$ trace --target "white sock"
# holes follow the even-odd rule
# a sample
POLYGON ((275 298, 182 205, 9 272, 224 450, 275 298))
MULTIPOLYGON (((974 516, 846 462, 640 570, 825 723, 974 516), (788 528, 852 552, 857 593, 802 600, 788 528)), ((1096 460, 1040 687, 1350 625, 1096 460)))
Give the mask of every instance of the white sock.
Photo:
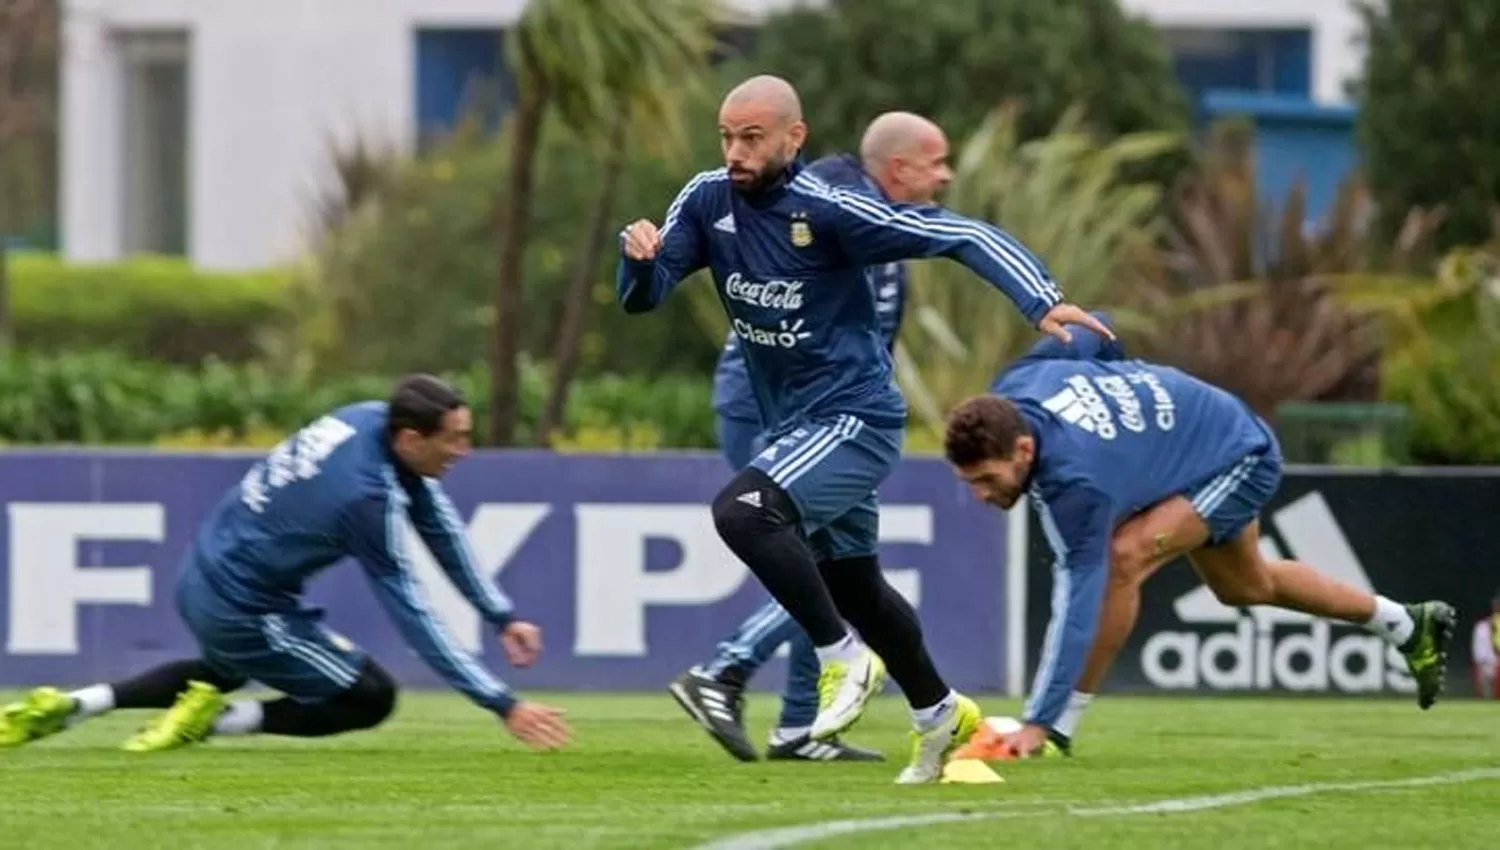
POLYGON ((115 708, 115 696, 112 686, 105 684, 98 684, 71 692, 69 696, 76 702, 77 707, 69 722, 74 723, 109 712, 115 708))
POLYGON ((852 632, 846 632, 845 636, 837 643, 827 646, 816 647, 815 651, 821 666, 831 661, 849 663, 859 658, 862 645, 852 632))
POLYGON ((263 717, 262 703, 254 700, 243 700, 232 703, 215 721, 213 728, 213 735, 246 735, 255 733, 260 730, 263 717))
POLYGON ((1074 735, 1083 714, 1095 695, 1073 690, 1064 711, 1054 726, 1057 732, 1071 739, 1074 735))
POLYGON ((1364 625, 1369 631, 1382 637, 1395 646, 1399 646, 1407 642, 1414 635, 1415 623, 1405 607, 1378 594, 1375 598, 1375 610, 1373 616, 1364 625))
POLYGON ((911 708, 910 713, 915 727, 918 732, 925 732, 937 727, 948 718, 956 708, 956 695, 950 690, 940 701, 933 705, 922 709, 911 708))
POLYGON ((810 726, 803 727, 780 727, 773 730, 770 735, 770 742, 772 746, 783 744, 808 736, 811 730, 810 726))

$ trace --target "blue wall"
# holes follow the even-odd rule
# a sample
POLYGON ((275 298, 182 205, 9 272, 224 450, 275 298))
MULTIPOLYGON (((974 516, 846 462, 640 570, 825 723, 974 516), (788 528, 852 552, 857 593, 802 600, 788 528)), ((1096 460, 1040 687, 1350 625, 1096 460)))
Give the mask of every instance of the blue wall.
POLYGON ((468 102, 481 109, 487 123, 495 124, 515 100, 514 81, 505 65, 501 29, 472 28, 468 29, 418 29, 415 34, 416 111, 419 137, 424 139, 451 129, 457 122, 468 102))
POLYGON ((1205 115, 1211 119, 1241 117, 1249 118, 1254 124, 1258 190, 1262 199, 1279 210, 1299 177, 1306 182, 1307 220, 1313 223, 1326 212, 1335 198, 1339 184, 1351 175, 1358 166, 1358 154, 1354 139, 1355 109, 1351 106, 1320 106, 1305 99, 1229 91, 1210 91, 1205 94, 1202 105, 1205 115))

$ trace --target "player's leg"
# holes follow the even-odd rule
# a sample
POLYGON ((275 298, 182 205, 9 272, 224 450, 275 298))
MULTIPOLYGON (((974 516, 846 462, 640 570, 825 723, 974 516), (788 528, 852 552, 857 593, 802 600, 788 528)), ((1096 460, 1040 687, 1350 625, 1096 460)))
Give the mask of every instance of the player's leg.
POLYGON ((713 659, 706 664, 696 666, 676 678, 669 687, 670 693, 687 714, 730 754, 741 761, 755 761, 758 756, 744 729, 744 691, 751 676, 785 643, 801 631, 780 604, 772 599, 742 622, 733 634, 720 643, 713 659))
POLYGON ((913 726, 910 760, 896 781, 907 784, 937 780, 947 756, 973 734, 983 718, 974 701, 953 691, 943 679, 926 648, 918 615, 911 603, 887 581, 877 559, 879 518, 877 497, 869 492, 863 500, 825 530, 830 557, 819 565, 841 613, 882 660, 907 699, 913 726))
POLYGON ((326 630, 310 614, 228 615, 218 612, 213 616, 199 616, 189 619, 211 665, 264 684, 286 696, 268 701, 246 700, 229 703, 217 686, 195 680, 162 716, 124 744, 126 750, 145 752, 171 749, 218 735, 265 734, 312 737, 370 728, 385 720, 394 709, 397 688, 387 673, 348 641, 326 630))
POLYGON ((820 574, 808 535, 827 525, 876 488, 899 455, 901 434, 867 428, 858 418, 842 416, 826 422, 810 423, 783 435, 763 451, 714 500, 713 513, 719 535, 804 630, 813 643, 828 687, 821 687, 823 709, 814 725, 814 737, 832 737, 857 720, 869 698, 879 690, 884 678, 884 665, 845 625, 820 574))
POLYGON ((1404 605, 1346 584, 1319 572, 1314 566, 1292 559, 1267 560, 1260 548, 1259 513, 1273 495, 1280 480, 1281 462, 1279 452, 1273 451, 1247 458, 1227 473, 1222 486, 1196 492, 1191 500, 1202 524, 1207 544, 1188 555, 1195 569, 1223 604, 1233 606, 1269 605, 1362 626, 1400 649, 1417 684, 1419 706, 1429 708, 1443 688, 1448 647, 1456 628, 1456 612, 1448 603, 1433 601, 1404 605))
MULTIPOLYGON (((669 691, 682 709, 732 756, 742 761, 755 761, 757 754, 744 729, 744 689, 756 671, 797 629, 784 608, 772 600, 745 619, 733 633, 717 645, 715 655, 708 663, 695 666, 675 678, 669 686, 669 691)), ((742 470, 762 447, 760 422, 720 415, 716 416, 716 432, 722 453, 733 471, 742 470)))
POLYGON ((1084 713, 1098 692, 1112 664, 1133 630, 1139 613, 1141 589, 1144 583, 1164 565, 1203 544, 1202 526, 1188 499, 1179 497, 1152 506, 1121 525, 1112 536, 1108 584, 1101 608, 1098 629, 1083 671, 1065 710, 1054 728, 1054 741, 1063 752, 1067 752, 1084 713))
POLYGON ((48 737, 89 719, 119 709, 167 708, 171 706, 193 681, 209 682, 225 693, 245 685, 244 679, 218 671, 202 659, 185 659, 167 663, 120 682, 95 684, 69 692, 53 687, 36 688, 19 701, 0 709, 0 747, 14 746, 48 737))

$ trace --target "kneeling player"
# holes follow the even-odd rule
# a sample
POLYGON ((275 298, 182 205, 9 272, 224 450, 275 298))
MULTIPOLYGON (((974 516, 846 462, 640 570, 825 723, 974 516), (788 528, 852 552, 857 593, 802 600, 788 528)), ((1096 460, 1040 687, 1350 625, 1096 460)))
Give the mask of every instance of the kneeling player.
MULTIPOLYGON (((946 457, 979 499, 1008 510, 1028 491, 1056 559, 1054 608, 1024 719, 1027 726, 1009 741, 1017 755, 1065 753, 1090 694, 1074 691, 1099 626, 1101 608, 1115 611, 1111 627, 1128 632, 1134 618, 1132 584, 1110 581, 1111 561, 1162 564, 1184 554, 1220 601, 1229 606, 1269 605, 1361 625, 1400 648, 1417 683, 1419 706, 1428 709, 1442 690, 1448 644, 1455 630, 1456 613, 1442 601, 1404 605, 1349 587, 1295 560, 1268 560, 1259 548, 1259 514, 1277 490, 1283 462, 1274 432, 1237 397, 1177 370, 1125 358, 1120 347, 1081 327, 1071 327, 1072 343, 1045 340, 998 378, 991 394, 967 399, 951 413, 945 438, 946 457)), ((1099 679, 1125 635, 1117 633, 1101 640, 1093 661, 1099 679)))
POLYGON ((531 665, 542 649, 538 627, 512 617, 511 603, 475 571, 464 531, 436 479, 468 451, 473 417, 454 389, 427 375, 402 379, 389 402, 365 402, 333 411, 283 442, 231 489, 203 524, 183 565, 177 589, 178 612, 201 646, 201 658, 169 663, 121 683, 94 685, 69 694, 44 687, 0 711, 0 746, 14 746, 55 734, 84 719, 116 709, 171 708, 123 746, 139 753, 171 749, 216 735, 262 733, 310 738, 375 727, 393 712, 397 687, 374 660, 319 624, 320 612, 302 606, 302 585, 316 573, 348 555, 361 561, 381 602, 417 653, 453 686, 501 717, 513 736, 536 748, 564 745, 568 733, 558 710, 519 699, 475 660, 455 647, 422 599, 403 542, 402 512, 410 519, 448 576, 498 632, 509 661, 518 666, 531 665), (286 695, 275 700, 228 702, 225 696, 253 679, 286 695))

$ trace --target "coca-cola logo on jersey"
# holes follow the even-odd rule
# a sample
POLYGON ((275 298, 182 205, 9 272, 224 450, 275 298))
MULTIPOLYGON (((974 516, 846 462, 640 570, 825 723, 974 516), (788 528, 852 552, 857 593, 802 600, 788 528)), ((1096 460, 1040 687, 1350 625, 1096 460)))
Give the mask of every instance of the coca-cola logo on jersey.
POLYGON ((760 281, 747 280, 741 273, 735 272, 730 275, 725 284, 726 295, 731 299, 757 307, 787 311, 796 311, 802 307, 804 282, 780 280, 760 281))

